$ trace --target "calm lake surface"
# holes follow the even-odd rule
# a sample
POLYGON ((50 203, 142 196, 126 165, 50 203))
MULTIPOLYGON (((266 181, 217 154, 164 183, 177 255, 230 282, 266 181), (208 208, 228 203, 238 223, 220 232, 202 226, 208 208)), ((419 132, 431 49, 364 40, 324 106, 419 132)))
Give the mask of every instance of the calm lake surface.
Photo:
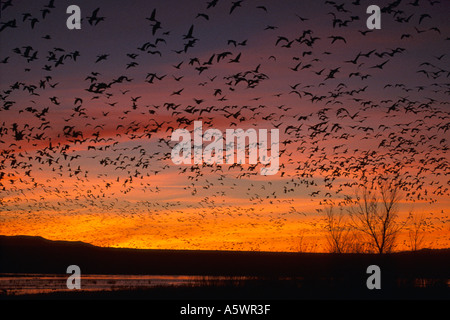
MULTIPOLYGON (((211 285, 221 286, 225 285, 240 286, 252 281, 263 281, 265 280, 257 277, 235 276, 212 276, 190 275, 89 275, 81 274, 81 291, 104 291, 133 290, 146 289, 154 287, 200 286, 211 285)), ((67 280, 70 274, 14 274, 0 273, 0 296, 13 296, 29 294, 41 294, 70 291, 67 287, 67 280)), ((450 288, 450 279, 397 279, 397 286, 402 287, 422 288, 433 287, 437 283, 447 288, 450 288)), ((276 280, 279 281, 293 282, 301 288, 304 278, 300 277, 281 277, 276 280)))
MULTIPOLYGON (((142 289, 160 286, 182 286, 187 285, 192 286, 209 284, 217 282, 238 281, 250 279, 246 277, 197 276, 187 275, 85 275, 81 274, 81 290, 86 291, 101 291, 131 289, 142 289)), ((0 295, 12 295, 37 294, 70 291, 67 287, 66 283, 70 274, 0 274, 0 295)))

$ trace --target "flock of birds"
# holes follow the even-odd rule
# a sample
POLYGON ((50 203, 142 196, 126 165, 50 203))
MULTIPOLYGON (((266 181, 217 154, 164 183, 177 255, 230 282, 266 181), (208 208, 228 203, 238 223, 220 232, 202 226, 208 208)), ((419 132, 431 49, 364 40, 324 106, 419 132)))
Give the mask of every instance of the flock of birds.
MULTIPOLYGON (((86 58, 83 47, 76 49, 66 43, 56 44, 52 34, 38 34, 39 27, 51 21, 59 1, 51 0, 35 12, 22 11, 20 16, 9 15, 19 1, 1 1, 0 38, 23 31, 24 45, 11 48, 2 39, 0 69, 11 65, 25 75, 18 82, 2 72, 0 92, 0 220, 7 221, 11 215, 49 213, 95 212, 116 213, 126 217, 146 215, 157 221, 172 213, 177 215, 176 221, 201 229, 208 217, 247 218, 248 225, 280 230, 299 216, 313 214, 302 209, 309 197, 320 204, 348 202, 356 186, 372 187, 384 179, 399 184, 406 200, 433 203, 449 196, 449 173, 448 140, 450 128, 450 106, 449 29, 434 23, 433 15, 446 7, 445 1, 425 0, 395 0, 382 7, 383 30, 366 29, 363 1, 321 1, 321 24, 316 17, 291 12, 292 28, 284 28, 280 17, 271 17, 275 2, 260 5, 248 0, 215 0, 200 2, 191 22, 172 31, 170 17, 162 15, 156 6, 134 18, 147 24, 145 42, 133 43, 134 37, 119 46, 127 50, 121 66, 116 64, 118 52, 99 52, 95 57, 86 58), (276 128, 280 130, 280 172, 275 176, 259 177, 260 164, 175 165, 171 162, 172 132, 180 127, 193 131, 193 121, 202 120, 204 128, 276 128), (259 27, 256 37, 230 38, 225 29, 212 47, 204 37, 220 16, 259 27), (414 50, 427 39, 432 39, 441 51, 421 53, 416 61, 414 50), (86 72, 80 79, 65 77, 64 68, 73 73, 79 63, 86 72), (42 38, 42 49, 26 44, 28 34, 42 38), (172 183, 182 190, 183 200, 171 200, 172 183), (182 215, 185 209, 196 211, 194 215, 182 215), (379 37, 389 38, 386 48, 379 37), (266 44, 261 47, 261 34, 266 44)), ((83 15, 82 28, 92 30, 113 23, 101 7, 83 15)), ((436 222, 429 228, 440 228, 436 222)))

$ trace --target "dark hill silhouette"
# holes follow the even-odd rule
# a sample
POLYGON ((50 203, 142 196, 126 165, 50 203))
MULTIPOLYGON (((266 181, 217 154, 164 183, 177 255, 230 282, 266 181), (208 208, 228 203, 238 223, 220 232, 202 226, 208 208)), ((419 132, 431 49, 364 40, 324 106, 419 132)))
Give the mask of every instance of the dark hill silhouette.
POLYGON ((82 276, 88 274, 106 274, 191 275, 207 276, 212 275, 231 276, 230 281, 220 282, 205 279, 201 286, 165 287, 103 291, 60 292, 44 294, 2 297, 6 299, 154 299, 261 299, 442 299, 449 296, 450 262, 450 249, 424 250, 380 255, 372 254, 285 253, 267 252, 201 251, 177 250, 161 250, 106 248, 98 247, 81 242, 51 241, 40 237, 18 236, 0 236, 0 273, 20 273, 65 274, 68 266, 74 264, 80 267, 82 276), (374 264, 381 267, 381 290, 368 290, 365 282, 369 276, 366 272, 368 266, 374 264))
POLYGON ((367 279, 366 269, 370 264, 380 265, 384 277, 405 278, 450 278, 450 249, 432 250, 422 250, 415 252, 402 252, 383 255, 367 254, 292 253, 268 252, 164 250, 112 248, 97 247, 83 242, 51 241, 40 237, 20 236, 0 236, 0 273, 65 273, 67 266, 74 264, 79 265, 83 274, 170 274, 273 276, 325 277, 354 277, 358 279, 367 279))

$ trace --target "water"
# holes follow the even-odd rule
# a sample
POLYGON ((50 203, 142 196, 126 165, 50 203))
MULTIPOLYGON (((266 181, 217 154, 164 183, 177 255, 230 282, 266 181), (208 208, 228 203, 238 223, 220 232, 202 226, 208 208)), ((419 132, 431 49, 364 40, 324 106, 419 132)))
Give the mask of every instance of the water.
MULTIPOLYGON (((237 277, 225 276, 178 275, 91 275, 81 274, 81 291, 109 291, 146 289, 155 287, 204 286, 212 285, 221 286, 240 286, 244 285, 248 282, 257 281, 265 281, 262 278, 241 276, 237 277)), ((41 294, 70 291, 67 287, 66 283, 70 274, 5 274, 0 274, 0 296, 9 295, 41 294)), ((450 279, 429 279, 416 278, 412 279, 397 279, 397 285, 400 289, 402 287, 415 288, 426 288, 440 285, 450 289, 450 279)), ((304 278, 300 277, 281 277, 276 280, 286 283, 293 282, 301 287, 303 282, 304 278)), ((323 283, 326 285, 327 281, 323 283)))
MULTIPOLYGON (((160 286, 195 286, 207 283, 236 280, 236 278, 213 276, 171 275, 81 275, 81 291, 102 291, 121 290, 125 289, 129 290, 150 288, 160 286)), ((36 294, 70 291, 67 287, 66 282, 70 274, 0 274, 0 295, 13 295, 36 294)), ((245 277, 240 277, 241 280, 245 277)))

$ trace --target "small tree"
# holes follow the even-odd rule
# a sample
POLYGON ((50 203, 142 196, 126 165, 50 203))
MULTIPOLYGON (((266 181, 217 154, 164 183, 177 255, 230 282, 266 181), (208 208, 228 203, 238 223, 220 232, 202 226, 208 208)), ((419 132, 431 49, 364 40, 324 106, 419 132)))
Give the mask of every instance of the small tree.
POLYGON ((379 184, 378 190, 370 190, 366 187, 360 188, 356 193, 356 199, 353 206, 350 207, 349 212, 351 219, 351 223, 354 228, 364 235, 365 241, 369 246, 371 250, 381 254, 389 252, 393 250, 399 232, 402 227, 398 222, 398 204, 401 198, 399 187, 391 183, 379 184))
POLYGON ((424 234, 426 225, 426 221, 424 216, 423 214, 415 215, 411 213, 410 214, 409 219, 411 222, 408 233, 409 239, 410 247, 412 251, 416 251, 420 249, 422 247, 424 240, 425 235, 424 234))
POLYGON ((326 236, 328 247, 329 252, 336 253, 344 253, 350 251, 352 241, 349 226, 346 221, 345 217, 342 211, 342 209, 338 212, 335 211, 333 206, 331 205, 325 208, 325 228, 327 232, 326 236))
POLYGON ((299 236, 297 251, 305 253, 306 252, 312 252, 315 250, 315 246, 309 241, 308 242, 306 238, 305 240, 305 236, 307 232, 305 230, 301 230, 299 236))

